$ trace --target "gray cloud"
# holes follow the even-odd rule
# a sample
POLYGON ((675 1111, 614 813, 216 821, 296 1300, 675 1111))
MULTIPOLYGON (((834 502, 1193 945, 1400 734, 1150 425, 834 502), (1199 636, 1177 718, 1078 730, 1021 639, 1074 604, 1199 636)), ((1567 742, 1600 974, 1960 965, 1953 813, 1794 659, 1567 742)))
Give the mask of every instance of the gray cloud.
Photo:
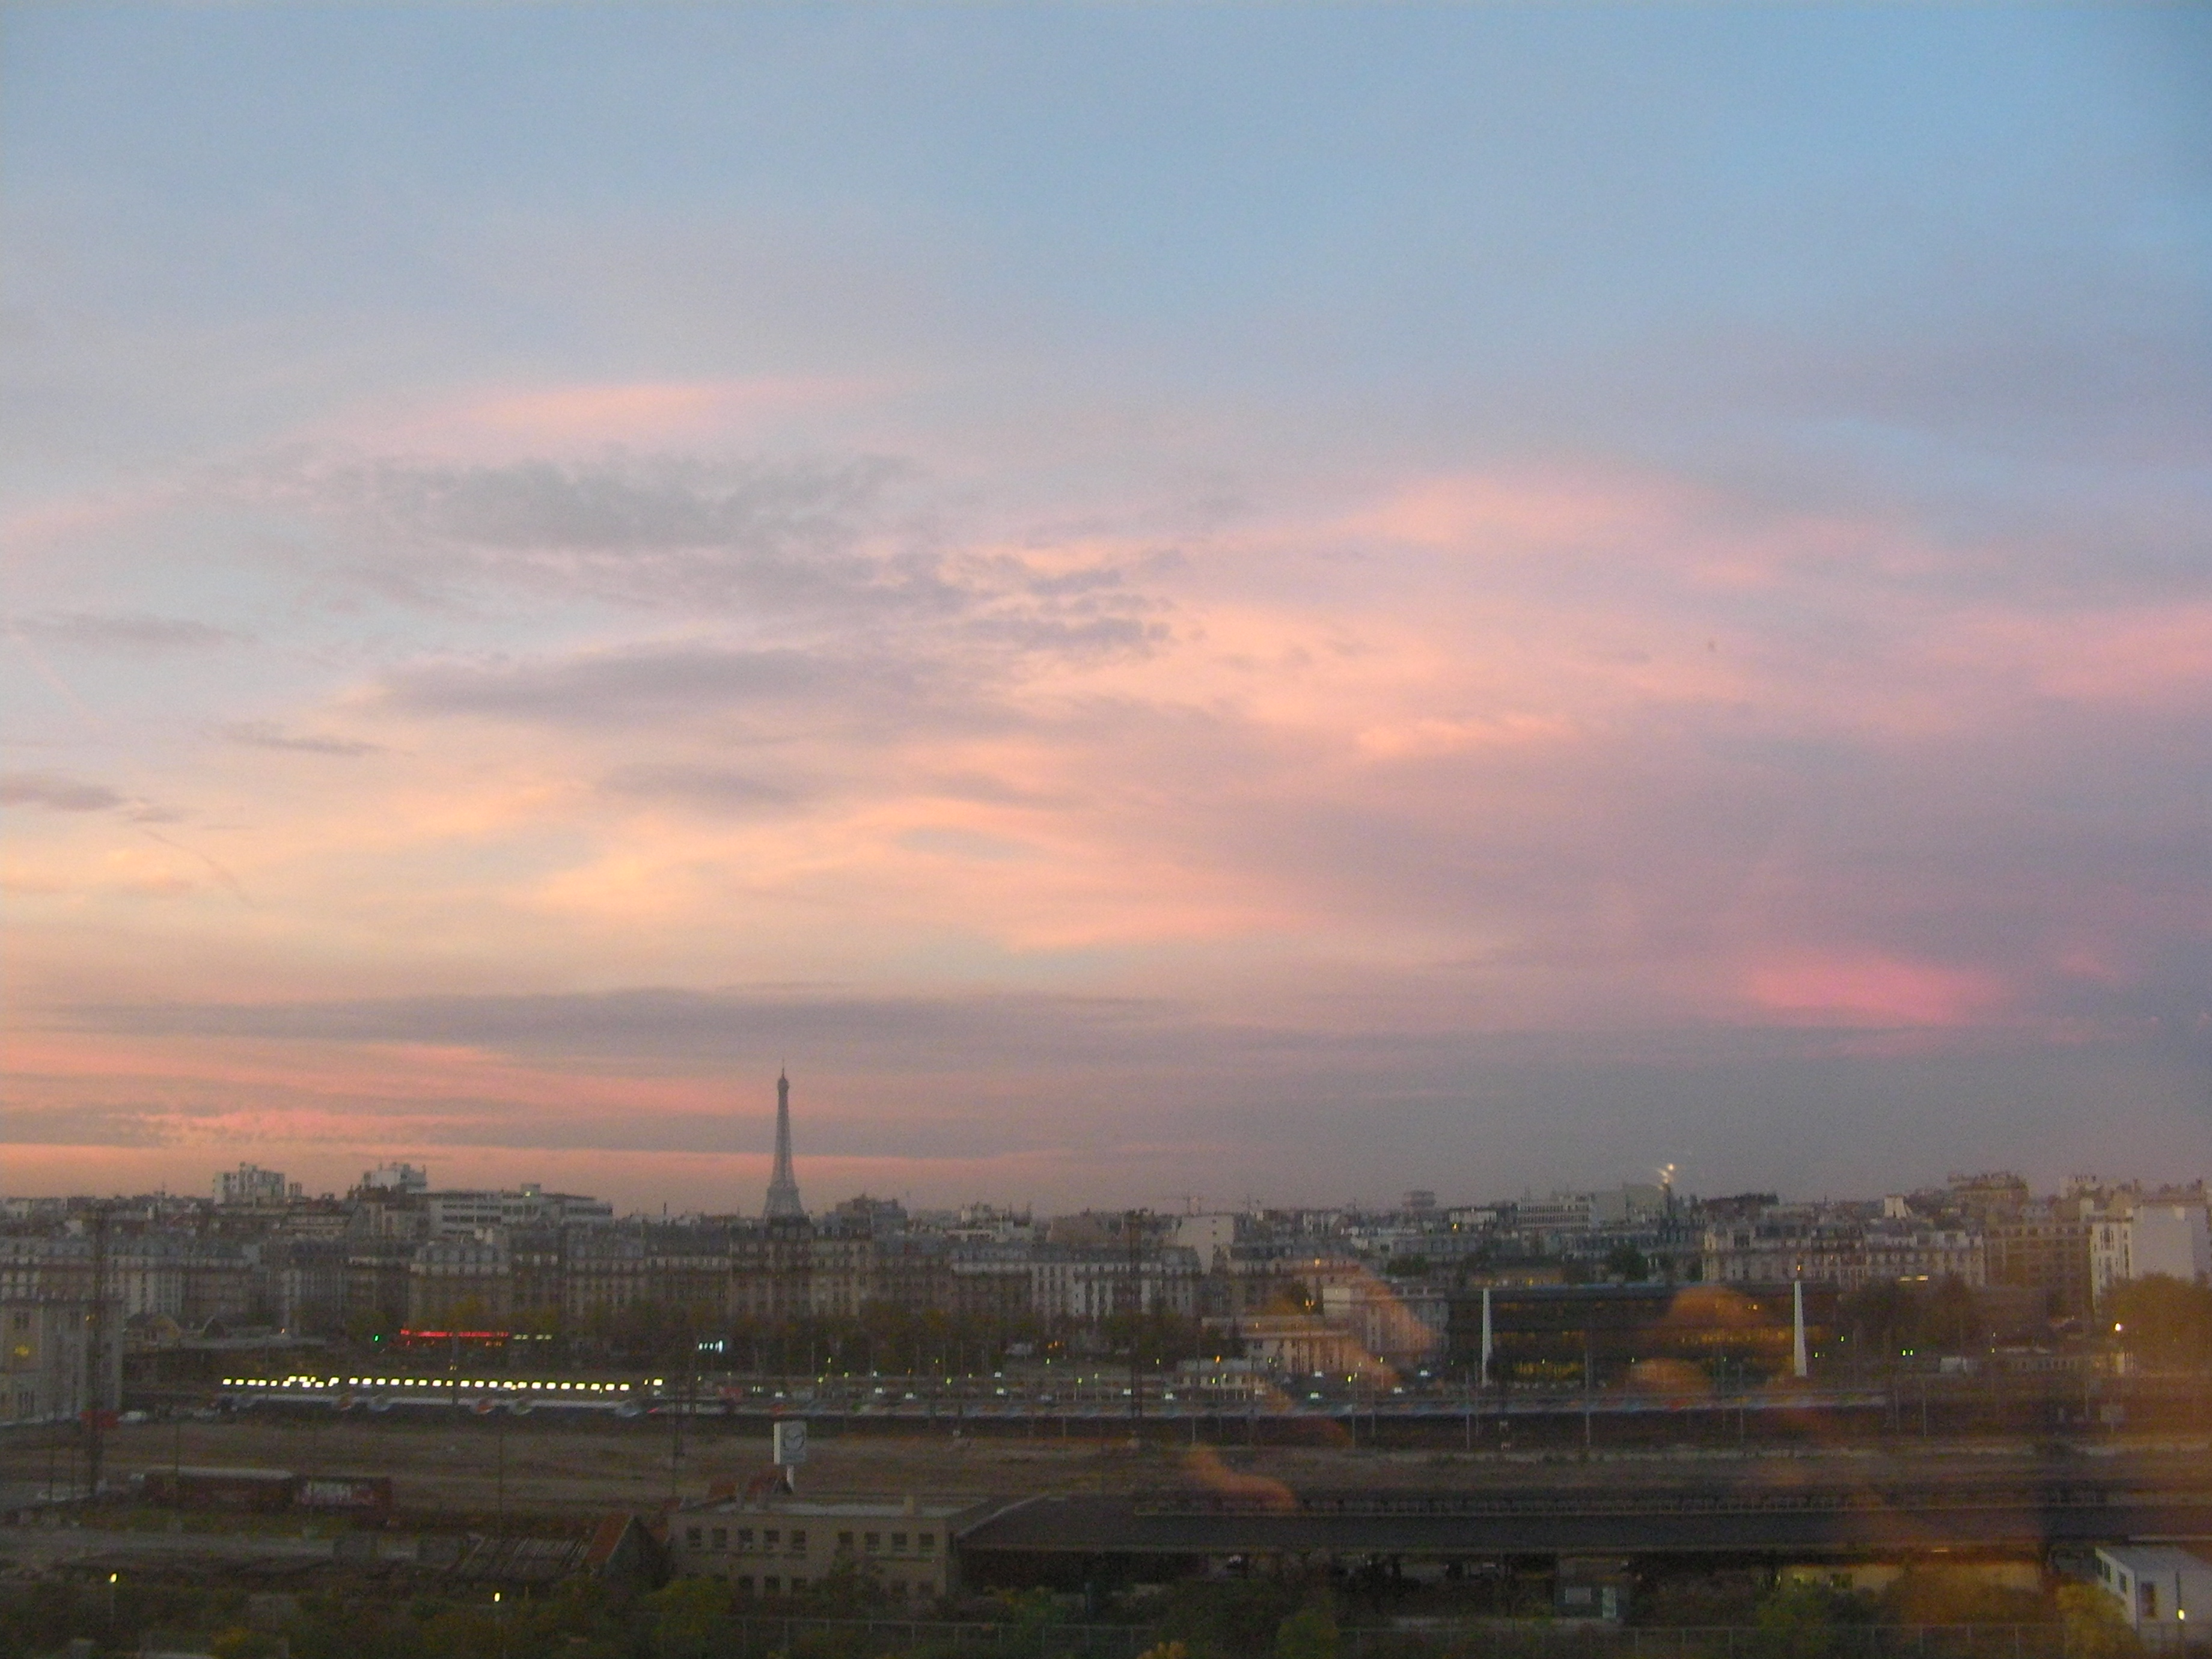
POLYGON ((131 805, 129 799, 105 786, 51 772, 20 772, 0 775, 0 806, 34 806, 58 811, 85 812, 108 811, 131 805))
POLYGON ((453 466, 401 460, 290 468, 264 477, 261 485, 354 525, 367 545, 363 576, 386 595, 452 591, 456 584, 742 622, 750 631, 843 640, 873 654, 889 636, 920 654, 1091 656, 1145 650, 1164 636, 1164 604, 1139 580, 1176 568, 1182 556, 1172 549, 1092 562, 1075 569, 1041 568, 1010 554, 971 554, 939 525, 912 467, 876 456, 804 462, 708 461, 685 456, 612 454, 586 464, 537 460, 501 466, 453 466))
POLYGON ((536 460, 501 466, 422 466, 387 461, 349 475, 349 481, 391 517, 436 537, 490 547, 637 553, 671 548, 738 548, 757 552, 813 551, 843 544, 903 467, 878 457, 834 464, 708 464, 679 458, 617 458, 580 465, 536 460))
POLYGON ((208 649, 249 641, 252 636, 240 631, 195 621, 139 613, 54 611, 11 618, 7 624, 8 634, 35 642, 90 650, 148 651, 177 649, 208 649))
POLYGON ((0 1109, 0 1144, 24 1146, 80 1146, 137 1148, 172 1145, 176 1139, 172 1127, 178 1108, 149 1103, 141 1107, 128 1105, 0 1109))
POLYGON ((787 806, 799 799, 798 792, 740 772, 713 767, 676 764, 638 763, 617 768, 601 779, 600 788, 610 794, 675 803, 708 813, 751 815, 787 806))
POLYGON ((226 723, 216 728, 219 735, 229 742, 246 746, 337 757, 357 757, 385 751, 383 746, 366 740, 320 734, 291 734, 270 721, 249 720, 226 723))
POLYGON ((944 1066, 964 1066, 976 1052, 1060 1052, 1069 1046, 1107 1055, 1138 1032, 1157 1035, 1177 1012, 1169 1004, 1123 999, 1006 995, 954 999, 857 995, 799 988, 722 992, 649 988, 602 994, 420 998, 296 1004, 160 1004, 81 1006, 61 1019, 70 1029, 174 1035, 250 1036, 309 1041, 465 1043, 541 1054, 651 1055, 667 1060, 714 1061, 784 1043, 797 1047, 834 1047, 850 1054, 874 1053, 944 1066))
POLYGON ((586 464, 534 460, 504 465, 447 465, 397 459, 319 468, 278 477, 276 488, 353 521, 375 539, 374 562, 391 574, 467 579, 658 610, 729 611, 834 622, 951 613, 963 602, 930 554, 872 543, 889 516, 888 491, 909 474, 898 462, 867 457, 820 462, 709 462, 687 457, 612 455, 586 464))
POLYGON ((392 707, 410 714, 479 715, 574 727, 616 728, 772 718, 787 732, 796 716, 811 714, 821 721, 896 727, 927 708, 942 708, 955 695, 942 668, 890 653, 867 658, 789 648, 750 648, 685 641, 510 661, 425 663, 395 672, 384 683, 385 696, 392 707))

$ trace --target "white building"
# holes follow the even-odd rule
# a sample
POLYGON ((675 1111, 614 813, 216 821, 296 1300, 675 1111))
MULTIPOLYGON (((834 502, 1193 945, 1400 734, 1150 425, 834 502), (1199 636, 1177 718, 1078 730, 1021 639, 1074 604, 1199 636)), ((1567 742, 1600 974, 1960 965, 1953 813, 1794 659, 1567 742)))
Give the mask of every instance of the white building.
POLYGON ((508 1191, 454 1190, 426 1194, 432 1235, 447 1237, 472 1235, 502 1227, 610 1223, 613 1218, 612 1206, 608 1201, 580 1195, 545 1192, 535 1182, 508 1191))
POLYGON ((1115 1249, 1059 1246, 1037 1247, 1030 1261, 1030 1306, 1043 1318, 1061 1317, 1087 1322, 1131 1311, 1133 1303, 1147 1313, 1170 1313, 1187 1316, 1195 1312, 1200 1263, 1194 1250, 1172 1245, 1146 1252, 1133 1273, 1127 1254, 1115 1249))
POLYGON ((404 1162, 380 1166, 365 1172, 359 1184, 362 1188, 379 1191, 390 1191, 405 1194, 427 1192, 428 1185, 427 1170, 404 1162))
POLYGON ((242 1162, 234 1171, 220 1172, 213 1180, 214 1200, 222 1206, 270 1202, 279 1203, 303 1196, 301 1183, 289 1182, 283 1173, 242 1162))
POLYGON ((2114 1598, 2127 1625, 2156 1647, 2175 1645, 2194 1626, 2212 1623, 2212 1565, 2191 1552, 2173 1546, 2100 1546, 2094 1553, 2097 1583, 2114 1598))
POLYGON ((2212 1279, 2212 1237, 2208 1237, 2207 1210, 2199 1204, 2156 1202, 2135 1205, 2130 1213, 2100 1216, 2089 1227, 2092 1297, 2100 1300, 2118 1284, 2154 1274, 2166 1274, 2186 1283, 2203 1284, 2212 1279))
POLYGON ((1250 1242, 1258 1232, 1255 1218, 1246 1213, 1224 1212, 1189 1214, 1175 1218, 1172 1243, 1194 1252, 1202 1269, 1210 1270, 1226 1262, 1235 1247, 1250 1242))
POLYGON ((1589 1212, 1592 1223, 1598 1230, 1626 1228, 1664 1218, 1668 1212, 1671 1194, 1659 1184, 1631 1184, 1589 1195, 1589 1212))

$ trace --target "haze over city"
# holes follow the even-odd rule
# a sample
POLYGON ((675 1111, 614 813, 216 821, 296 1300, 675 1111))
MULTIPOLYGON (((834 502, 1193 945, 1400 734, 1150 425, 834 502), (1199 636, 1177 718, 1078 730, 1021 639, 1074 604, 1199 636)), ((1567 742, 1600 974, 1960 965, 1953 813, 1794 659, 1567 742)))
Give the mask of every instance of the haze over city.
POLYGON ((1167 1208, 1609 1188, 1673 1164, 1687 1190, 1881 1194, 1980 1169, 2190 1176, 2212 1170, 2212 122, 2201 9, 13 9, 0 39, 6 1046, 0 1194, 190 1190, 249 1158, 323 1190, 402 1158, 459 1188, 536 1181, 631 1208, 758 1209, 781 1066, 812 1193, 1167 1208))

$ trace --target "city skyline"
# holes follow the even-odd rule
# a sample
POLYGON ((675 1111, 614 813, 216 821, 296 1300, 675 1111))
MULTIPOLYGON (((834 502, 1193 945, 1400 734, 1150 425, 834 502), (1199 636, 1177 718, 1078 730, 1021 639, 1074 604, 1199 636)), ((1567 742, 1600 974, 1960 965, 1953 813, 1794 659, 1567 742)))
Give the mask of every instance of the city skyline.
POLYGON ((388 1157, 429 1162, 470 1187, 518 1173, 639 1206, 758 1208, 775 1148, 760 1078, 797 1072, 808 1190, 1109 1204, 1607 1184, 1671 1163, 1699 1190, 1882 1191, 1950 1169, 2212 1168, 2212 217, 2205 14, 2170 9, 1962 10, 303 9, 117 7, 15 12, 0 53, 0 815, 1 1189, 118 1192, 247 1158, 324 1189, 388 1157))
MULTIPOLYGON (((1144 1213, 1166 1218, 1201 1214, 1327 1212, 1437 1216, 1453 1212, 1595 1199, 1604 1194, 1651 1193, 1689 1205, 1753 1199, 1780 1206, 1858 1204, 1956 1193, 1963 1186, 2021 1182, 2022 1195, 2203 1191, 2208 1178, 2201 1174, 2191 1181, 2169 1170, 2149 1181, 2138 1173, 2076 1170, 2060 1180, 2038 1184, 2006 1168, 1969 1173, 1954 1170, 1893 1185, 1879 1192, 1760 1193, 1698 1192, 1680 1185, 1679 1167, 1669 1164, 1607 1182, 1525 1186, 1517 1193, 1406 1187, 1389 1200, 1364 1196, 1316 1200, 1285 1200, 1251 1192, 1234 1199, 1188 1191, 1172 1194, 1172 1206, 1145 1203, 1086 1205, 1078 1213, 1144 1213)), ((234 1168, 218 1169, 200 1188, 212 1188, 216 1203, 297 1203, 312 1196, 325 1200, 384 1190, 404 1194, 489 1192, 527 1196, 601 1198, 599 1194, 562 1194, 534 1179, 504 1179, 479 1183, 434 1180, 428 1166, 393 1157, 349 1182, 313 1194, 288 1173, 242 1160, 234 1168)), ((792 1140, 788 1068, 778 1069, 775 1139, 763 1202, 751 1206, 741 1200, 686 1210, 682 1218, 713 1216, 727 1219, 807 1220, 853 1204, 915 1201, 912 1191, 872 1194, 863 1189, 811 1211, 800 1200, 792 1140)), ((1000 1216, 1049 1216, 1051 1212, 1018 1195, 969 1194, 955 1204, 920 1202, 918 1211, 938 1216, 975 1211, 1000 1216)), ((0 1198, 52 1202, 150 1197, 190 1202, 202 1195, 183 1186, 173 1191, 165 1183, 135 1194, 0 1192, 0 1198)), ((630 1219, 651 1219, 651 1206, 624 1212, 595 1211, 630 1219)))

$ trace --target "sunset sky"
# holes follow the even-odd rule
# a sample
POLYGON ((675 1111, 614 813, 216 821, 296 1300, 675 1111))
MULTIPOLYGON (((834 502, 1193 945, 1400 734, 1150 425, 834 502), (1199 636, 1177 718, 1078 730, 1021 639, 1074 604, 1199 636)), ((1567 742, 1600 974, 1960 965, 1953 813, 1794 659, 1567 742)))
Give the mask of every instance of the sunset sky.
POLYGON ((792 1072, 801 1190, 1067 1206, 1484 1197, 1641 1180, 1668 1161, 1691 1191, 1881 1192, 1976 1168, 2187 1178, 2212 1168, 2212 14, 2198 7, 14 7, 0 23, 0 569, 6 1041, 0 1193, 191 1189, 246 1158, 326 1190, 403 1157, 452 1186, 538 1181, 653 1208, 759 1208, 779 1063, 792 1072))

